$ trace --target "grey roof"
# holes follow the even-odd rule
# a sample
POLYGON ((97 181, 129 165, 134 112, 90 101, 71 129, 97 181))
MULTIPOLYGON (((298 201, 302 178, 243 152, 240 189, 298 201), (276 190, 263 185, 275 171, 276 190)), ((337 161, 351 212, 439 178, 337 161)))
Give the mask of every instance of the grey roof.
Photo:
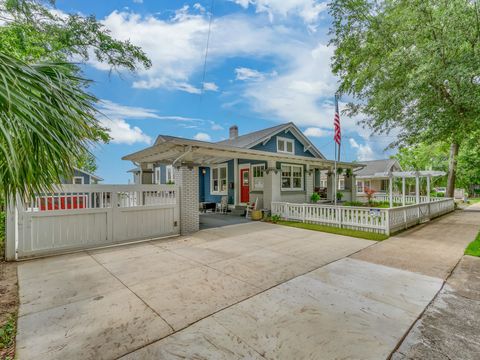
POLYGON ((289 125, 293 123, 288 123, 286 124, 282 124, 243 135, 237 137, 233 139, 229 139, 217 142, 220 144, 228 145, 238 147, 247 148, 253 145, 259 141, 280 131, 289 125))
POLYGON ((385 173, 390 171, 394 165, 401 170, 401 167, 396 159, 380 159, 382 160, 362 161, 362 163, 366 165, 364 168, 355 171, 355 176, 372 176, 376 173, 385 173))
POLYGON ((98 180, 99 181, 103 181, 104 179, 92 173, 88 172, 85 170, 75 167, 74 166, 74 170, 78 171, 79 172, 89 176, 93 178, 98 180))
POLYGON ((251 148, 256 145, 268 139, 281 131, 289 129, 294 131, 301 142, 303 142, 305 145, 316 157, 326 159, 323 155, 314 145, 300 130, 293 122, 290 122, 253 132, 243 135, 237 137, 233 139, 228 139, 218 142, 218 144, 226 145, 235 147, 246 148, 251 148))

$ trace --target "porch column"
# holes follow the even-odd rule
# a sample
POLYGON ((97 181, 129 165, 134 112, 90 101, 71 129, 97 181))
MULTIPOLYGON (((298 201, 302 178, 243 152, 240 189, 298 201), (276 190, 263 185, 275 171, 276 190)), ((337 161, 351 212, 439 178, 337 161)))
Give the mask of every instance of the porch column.
POLYGON ((418 172, 415 177, 415 182, 416 180, 415 186, 416 204, 419 204, 420 202, 420 192, 419 179, 418 172))
POLYGON ((306 203, 310 203, 311 199, 310 201, 312 195, 314 191, 314 169, 310 169, 308 165, 307 166, 305 173, 305 183, 306 203))
POLYGON ((334 196, 336 196, 335 182, 335 178, 334 174, 330 169, 327 173, 327 200, 333 201, 334 200, 334 196))
POLYGON ((430 181, 430 177, 428 174, 426 178, 427 184, 426 183, 427 188, 426 186, 427 192, 427 203, 430 203, 430 191, 431 191, 430 187, 431 187, 430 181))
MULTIPOLYGON (((344 178, 345 190, 349 190, 351 193, 350 201, 356 201, 356 178, 354 174, 353 174, 349 176, 346 176, 345 174, 344 178)), ((346 199, 347 201, 349 200, 347 199, 346 199)))
POLYGON ((405 206, 406 204, 406 190, 405 177, 402 177, 402 205, 405 206))
POLYGON ((393 206, 393 186, 392 175, 390 175, 389 178, 389 205, 391 209, 393 206))
POLYGON ((268 166, 264 173, 263 203, 264 208, 270 210, 271 208, 271 203, 277 201, 281 201, 281 170, 276 168, 275 162, 271 162, 269 161, 267 165, 268 166))
POLYGON ((177 192, 177 200, 179 204, 180 217, 180 235, 189 234, 199 230, 199 170, 197 166, 193 167, 182 165, 175 170, 175 183, 179 188, 179 195, 177 192))

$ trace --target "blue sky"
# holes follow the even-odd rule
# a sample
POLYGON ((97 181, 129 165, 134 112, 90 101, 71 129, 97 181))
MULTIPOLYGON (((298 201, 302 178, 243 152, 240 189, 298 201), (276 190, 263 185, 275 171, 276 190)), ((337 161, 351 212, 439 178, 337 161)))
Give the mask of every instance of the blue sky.
MULTIPOLYGON (((107 117, 101 121, 111 129, 112 142, 93 149, 99 167, 97 173, 108 183, 126 183, 130 177, 126 172, 133 164, 120 160, 122 156, 146 147, 152 143, 158 134, 167 134, 203 140, 219 141, 228 136, 228 127, 234 124, 238 125, 240 134, 291 121, 295 122, 327 158, 333 158, 334 149, 332 132, 334 111, 333 96, 338 85, 337 80, 330 71, 330 60, 334 49, 328 46, 328 31, 330 23, 326 2, 313 0, 242 0, 174 1, 136 0, 114 1, 56 1, 59 10, 97 16, 117 39, 128 40, 143 48, 152 61, 152 68, 134 73, 112 73, 106 66, 92 59, 84 67, 86 77, 95 80, 89 90, 102 100, 100 108, 107 117), (203 82, 205 54, 212 4, 214 5, 205 77, 203 82)), ((367 160, 387 157, 383 150, 393 138, 384 136, 371 136, 369 130, 355 124, 360 118, 353 119, 342 116, 342 160, 367 160)))

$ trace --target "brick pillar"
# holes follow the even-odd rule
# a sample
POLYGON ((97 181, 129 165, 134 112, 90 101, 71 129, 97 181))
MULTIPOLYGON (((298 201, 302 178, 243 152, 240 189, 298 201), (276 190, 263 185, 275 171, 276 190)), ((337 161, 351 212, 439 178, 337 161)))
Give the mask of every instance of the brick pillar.
POLYGON ((305 173, 305 183, 306 203, 310 203, 311 201, 311 197, 314 191, 314 171, 312 168, 311 170, 307 170, 305 173))
MULTIPOLYGON (((327 199, 333 201, 334 199, 333 194, 334 196, 333 189, 335 186, 334 181, 335 183, 335 177, 333 172, 332 171, 328 171, 327 176, 327 199)), ((336 195, 336 191, 335 189, 335 193, 336 195)))
POLYGON ((199 230, 199 178, 198 167, 188 167, 182 165, 175 170, 175 183, 180 189, 179 199, 180 219, 180 233, 183 235, 192 233, 199 230))

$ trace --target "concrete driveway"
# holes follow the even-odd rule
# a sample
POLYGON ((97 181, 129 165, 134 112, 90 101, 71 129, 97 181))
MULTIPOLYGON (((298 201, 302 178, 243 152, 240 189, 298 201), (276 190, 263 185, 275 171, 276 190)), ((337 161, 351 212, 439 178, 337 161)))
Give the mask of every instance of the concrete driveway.
POLYGON ((142 243, 23 262, 18 267, 20 302, 17 342, 18 359, 115 359, 123 356, 127 359, 264 359, 385 359, 443 284, 441 279, 346 257, 374 244, 370 241, 257 222, 200 231, 193 236, 142 243))

